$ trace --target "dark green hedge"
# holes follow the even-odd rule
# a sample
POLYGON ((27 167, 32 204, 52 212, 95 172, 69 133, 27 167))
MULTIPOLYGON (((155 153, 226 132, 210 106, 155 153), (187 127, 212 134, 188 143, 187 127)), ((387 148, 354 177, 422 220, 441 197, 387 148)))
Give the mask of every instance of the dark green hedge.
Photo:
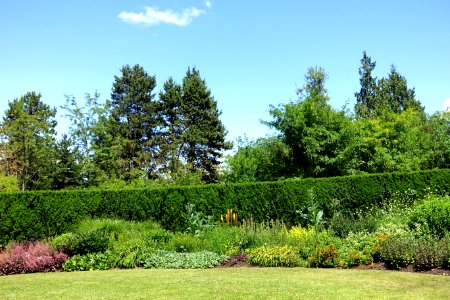
POLYGON ((422 197, 429 187, 448 194, 450 190, 450 169, 403 173, 391 173, 342 177, 235 184, 220 184, 200 186, 176 187, 147 189, 98 190, 62 191, 45 191, 10 193, 0 193, 0 246, 12 240, 38 239, 59 234, 70 229, 73 224, 86 217, 99 217, 122 218, 128 220, 140 220, 153 219, 161 223, 165 228, 176 230, 185 227, 183 215, 187 203, 194 204, 199 211, 217 218, 230 207, 237 211, 240 219, 252 217, 256 221, 276 219, 292 224, 299 221, 299 212, 305 209, 308 198, 308 191, 313 190, 317 201, 324 210, 327 217, 332 214, 334 198, 339 200, 338 210, 349 212, 367 206, 380 204, 384 199, 390 199, 394 193, 413 189, 415 197, 422 197))

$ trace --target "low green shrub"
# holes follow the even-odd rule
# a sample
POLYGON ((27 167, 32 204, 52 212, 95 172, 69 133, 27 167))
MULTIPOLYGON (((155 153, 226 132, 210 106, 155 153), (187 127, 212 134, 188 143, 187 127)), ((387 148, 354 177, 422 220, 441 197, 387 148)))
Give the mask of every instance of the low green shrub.
POLYGON ((414 236, 412 233, 408 235, 398 236, 392 236, 382 243, 381 260, 384 261, 386 266, 391 269, 399 269, 413 264, 415 270, 421 271, 436 268, 440 268, 449 269, 450 265, 450 234, 443 238, 434 237, 432 236, 414 236))
POLYGON ((360 232, 371 233, 376 231, 377 227, 377 221, 375 217, 371 216, 362 217, 358 218, 352 217, 345 217, 340 215, 335 217, 330 220, 328 229, 336 236, 341 238, 345 238, 351 233, 356 233, 360 232))
POLYGON ((416 207, 412 212, 409 217, 408 223, 411 229, 418 229, 422 232, 426 234, 430 234, 442 237, 447 233, 450 232, 450 196, 445 196, 443 197, 432 197, 416 207))
POLYGON ((71 241, 71 245, 72 253, 67 253, 72 255, 77 254, 81 255, 91 253, 103 252, 107 250, 111 236, 111 232, 106 228, 102 228, 98 229, 94 229, 90 231, 80 233, 75 235, 71 241))
POLYGON ((381 243, 385 237, 374 234, 370 234, 362 232, 357 233, 352 233, 347 236, 338 250, 339 254, 339 266, 344 267, 350 267, 360 265, 366 265, 371 264, 380 260, 381 243))
POLYGON ((239 253, 244 251, 247 247, 249 243, 246 235, 245 230, 240 227, 234 226, 219 225, 209 230, 204 234, 203 238, 207 243, 210 251, 217 252, 215 253, 230 255, 239 253))
POLYGON ((313 227, 305 228, 295 226, 285 233, 288 239, 288 243, 297 249, 302 259, 308 261, 309 266, 314 267, 331 267, 339 265, 339 255, 337 250, 341 243, 340 239, 330 234, 324 230, 317 232, 313 227))
POLYGON ((253 265, 265 267, 291 267, 306 266, 306 262, 301 259, 297 251, 291 246, 286 245, 284 246, 264 246, 252 249, 248 251, 248 262, 253 265))
POLYGON ((114 243, 109 248, 111 253, 114 257, 116 267, 128 269, 129 268, 141 267, 143 258, 147 255, 156 252, 158 248, 158 244, 148 240, 142 240, 138 241, 134 240, 121 240, 114 243))
POLYGON ((170 240, 165 248, 170 251, 181 252, 198 252, 204 250, 208 248, 208 244, 205 240, 198 237, 186 234, 175 234, 170 240))
POLYGON ((174 234, 166 230, 162 229, 156 229, 145 233, 145 239, 149 239, 158 243, 166 243, 170 241, 173 238, 174 234))
POLYGON ((83 255, 78 254, 72 257, 63 264, 62 267, 63 271, 69 272, 74 271, 102 270, 105 270, 114 268, 116 259, 109 251, 104 253, 90 253, 83 255))
POLYGON ((151 268, 174 269, 196 269, 211 268, 218 265, 227 259, 227 256, 217 254, 213 252, 205 251, 198 252, 194 253, 183 253, 161 250, 144 258, 143 263, 144 268, 151 268))
POLYGON ((381 245, 381 254, 380 252, 381 259, 385 264, 387 268, 397 270, 405 267, 409 265, 414 263, 414 257, 415 253, 416 241, 413 235, 401 235, 399 236, 391 236, 386 239, 381 245))

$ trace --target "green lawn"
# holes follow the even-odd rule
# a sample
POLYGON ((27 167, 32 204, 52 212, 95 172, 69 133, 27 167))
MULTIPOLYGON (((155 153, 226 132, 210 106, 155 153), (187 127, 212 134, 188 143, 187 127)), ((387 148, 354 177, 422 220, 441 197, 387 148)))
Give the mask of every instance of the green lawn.
POLYGON ((44 273, 6 276, 0 277, 0 290, 2 299, 49 299, 53 298, 78 299, 136 299, 140 298, 155 299, 281 299, 317 298, 322 299, 376 298, 419 299, 450 299, 450 277, 399 272, 328 269, 280 268, 218 268, 203 270, 146 270, 142 269, 62 273, 44 273))

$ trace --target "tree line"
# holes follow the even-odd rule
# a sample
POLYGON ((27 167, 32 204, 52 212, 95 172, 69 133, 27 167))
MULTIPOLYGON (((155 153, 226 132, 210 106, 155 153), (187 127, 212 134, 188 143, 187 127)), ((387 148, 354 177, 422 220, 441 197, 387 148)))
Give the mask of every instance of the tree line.
POLYGON ((156 77, 150 75, 139 65, 122 67, 120 75, 114 77, 110 100, 101 103, 99 93, 87 94, 82 106, 73 96, 66 96, 66 104, 61 107, 70 123, 68 133, 59 138, 55 137, 56 110, 43 102, 41 93, 31 92, 9 102, 0 126, 0 190, 22 190, 133 186, 138 187, 173 184, 194 184, 224 182, 274 181, 291 178, 323 177, 399 171, 410 171, 450 167, 450 112, 438 112, 428 115, 404 76, 393 66, 385 77, 378 79, 372 74, 377 64, 364 51, 359 70, 360 88, 355 94, 356 103, 353 108, 334 109, 329 103, 330 99, 326 87, 327 74, 324 69, 317 67, 308 69, 303 87, 297 90, 298 99, 285 104, 270 107, 271 120, 262 122, 277 131, 277 135, 253 140, 241 139, 237 141, 237 152, 222 159, 224 150, 231 149, 232 144, 226 140, 226 130, 220 119, 220 112, 209 88, 197 69, 188 69, 180 84, 171 78, 164 82, 162 90, 156 94, 156 77))
POLYGON ((182 184, 218 182, 218 167, 223 150, 230 149, 232 145, 225 140, 226 131, 220 119, 220 112, 209 88, 197 69, 189 67, 180 85, 171 78, 165 82, 159 95, 155 95, 156 77, 149 75, 140 65, 126 66, 122 67, 120 77, 115 75, 110 100, 100 104, 100 94, 86 95, 85 103, 81 106, 73 96, 66 96, 66 103, 62 108, 71 123, 68 133, 57 139, 56 134, 56 110, 43 102, 41 93, 31 92, 9 102, 0 128, 1 146, 1 158, 0 165, 2 174, 0 178, 3 189, 14 189, 11 185, 16 185, 21 190, 83 188, 112 185, 117 186, 131 185, 140 186, 161 182, 182 184))
POLYGON ((377 64, 364 51, 359 70, 360 80, 360 90, 355 93, 356 103, 353 110, 345 108, 338 110, 331 107, 325 84, 327 75, 322 68, 310 68, 306 74, 304 87, 297 91, 298 100, 277 106, 271 106, 270 111, 272 119, 263 123, 277 131, 277 135, 252 141, 241 139, 238 143, 238 150, 236 154, 227 158, 227 168, 224 175, 225 179, 232 182, 257 181, 269 181, 290 178, 323 177, 399 171, 411 171, 450 167, 450 112, 437 112, 431 115, 426 114, 422 105, 415 95, 415 90, 408 87, 406 78, 393 66, 387 76, 378 80, 372 73, 377 64))

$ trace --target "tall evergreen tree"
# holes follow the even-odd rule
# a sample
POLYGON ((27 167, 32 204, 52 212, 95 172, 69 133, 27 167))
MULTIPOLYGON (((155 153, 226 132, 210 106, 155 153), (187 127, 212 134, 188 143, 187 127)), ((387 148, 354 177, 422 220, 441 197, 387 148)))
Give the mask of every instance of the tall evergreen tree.
POLYGON ((51 187, 51 165, 52 159, 56 121, 54 119, 56 113, 56 109, 49 106, 41 101, 41 94, 30 92, 20 98, 8 103, 8 108, 5 113, 1 127, 1 132, 2 138, 5 144, 5 152, 6 158, 4 163, 8 164, 7 175, 11 174, 17 176, 20 190, 41 189, 47 189, 51 187))
POLYGON ((370 117, 376 114, 376 110, 379 109, 377 101, 377 78, 372 76, 372 72, 376 66, 376 62, 371 60, 371 58, 367 54, 365 50, 363 53, 363 57, 361 60, 361 67, 359 68, 360 82, 361 87, 359 92, 355 93, 356 100, 355 111, 356 115, 360 118, 365 118, 370 117))
POLYGON ((57 190, 61 189, 82 187, 83 183, 81 164, 83 154, 78 151, 78 149, 67 135, 63 135, 61 139, 55 145, 55 154, 53 163, 52 182, 52 188, 57 190))
POLYGON ((386 112, 390 112, 399 113, 411 108, 423 113, 424 109, 421 105, 419 101, 415 99, 415 90, 407 88, 407 79, 399 73, 393 65, 387 77, 379 80, 372 76, 372 72, 376 66, 376 62, 371 59, 364 50, 361 62, 361 67, 359 68, 360 82, 361 87, 359 92, 355 93, 356 100, 355 109, 356 116, 360 118, 372 118, 381 116, 386 112))
POLYGON ((127 65, 121 69, 121 76, 116 76, 113 85, 109 107, 111 119, 108 123, 107 128, 108 133, 112 136, 113 142, 112 148, 117 156, 115 162, 120 179, 128 181, 142 176, 151 177, 155 167, 155 161, 154 156, 155 152, 154 135, 157 124, 155 109, 155 104, 153 90, 156 85, 156 80, 154 76, 150 76, 141 66, 137 65, 131 67, 127 65))
POLYGON ((388 109, 395 113, 399 113, 404 111, 410 108, 423 112, 424 110, 419 101, 415 99, 415 89, 408 89, 406 78, 396 71, 396 67, 392 65, 390 72, 387 78, 383 78, 378 82, 379 87, 379 91, 378 96, 388 109))
POLYGON ((205 80, 202 79, 198 70, 188 68, 181 87, 169 79, 164 86, 164 91, 160 96, 161 118, 163 121, 163 140, 166 144, 161 144, 161 149, 169 149, 164 151, 171 161, 169 164, 174 168, 180 165, 180 163, 186 163, 192 172, 201 171, 204 182, 213 182, 217 181, 217 167, 220 163, 219 159, 222 155, 222 151, 231 148, 231 144, 225 141, 226 132, 224 127, 219 118, 220 112, 217 107, 217 104, 206 84, 205 80))
POLYGON ((158 140, 159 150, 158 159, 160 172, 164 174, 173 174, 180 168, 182 163, 181 156, 181 137, 185 128, 185 121, 183 115, 181 104, 182 104, 182 87, 171 78, 169 78, 164 84, 163 91, 159 93, 158 112, 158 116, 161 126, 158 132, 158 140))

